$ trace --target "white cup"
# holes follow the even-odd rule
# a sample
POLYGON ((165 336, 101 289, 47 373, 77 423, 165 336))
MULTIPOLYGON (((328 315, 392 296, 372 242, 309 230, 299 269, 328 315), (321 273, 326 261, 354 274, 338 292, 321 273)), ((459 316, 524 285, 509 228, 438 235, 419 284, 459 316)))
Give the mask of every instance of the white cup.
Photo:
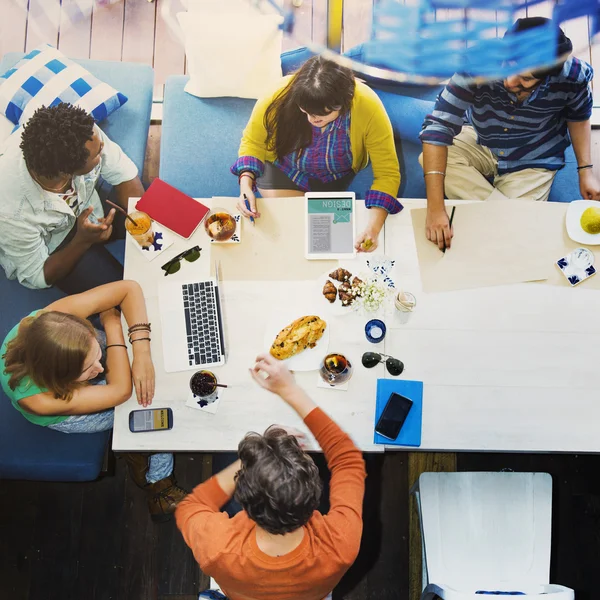
POLYGON ((397 313, 397 319, 401 324, 405 324, 409 321, 411 313, 413 312, 416 306, 416 299, 413 293, 400 291, 394 298, 394 303, 397 313))

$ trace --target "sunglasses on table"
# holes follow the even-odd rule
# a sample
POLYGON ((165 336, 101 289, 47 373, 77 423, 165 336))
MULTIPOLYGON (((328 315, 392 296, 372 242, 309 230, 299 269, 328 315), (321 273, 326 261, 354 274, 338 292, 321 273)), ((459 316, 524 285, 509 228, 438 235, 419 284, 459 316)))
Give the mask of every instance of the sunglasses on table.
POLYGON ((195 246, 179 254, 160 267, 165 271, 165 276, 178 272, 181 267, 181 260, 183 259, 189 262, 194 262, 200 257, 202 249, 198 246, 195 246))
POLYGON ((372 368, 385 361, 387 371, 393 376, 398 376, 404 371, 404 364, 399 360, 384 354, 369 352, 365 352, 362 357, 362 363, 365 368, 372 368))

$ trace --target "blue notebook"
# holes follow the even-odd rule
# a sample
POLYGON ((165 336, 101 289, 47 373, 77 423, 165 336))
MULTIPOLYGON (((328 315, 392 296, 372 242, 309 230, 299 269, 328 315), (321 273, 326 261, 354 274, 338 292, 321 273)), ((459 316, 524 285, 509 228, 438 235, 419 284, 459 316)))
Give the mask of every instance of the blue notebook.
POLYGON ((395 392, 413 401, 413 405, 408 415, 396 440, 391 440, 382 436, 374 432, 374 443, 378 444, 410 446, 420 446, 421 442, 423 382, 419 381, 384 379, 377 379, 377 388, 376 407, 374 425, 376 424, 391 394, 395 392))

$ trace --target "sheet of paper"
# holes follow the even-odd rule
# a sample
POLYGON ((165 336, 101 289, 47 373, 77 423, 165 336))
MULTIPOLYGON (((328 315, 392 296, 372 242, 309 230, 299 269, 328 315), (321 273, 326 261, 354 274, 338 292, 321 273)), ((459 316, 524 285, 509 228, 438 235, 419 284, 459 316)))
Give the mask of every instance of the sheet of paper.
POLYGON ((445 254, 425 238, 426 209, 415 209, 411 212, 423 289, 427 292, 437 292, 543 280, 554 283, 569 285, 554 264, 558 259, 577 245, 571 242, 566 235, 564 224, 566 205, 560 203, 534 202, 515 200, 504 200, 493 202, 480 202, 457 206, 453 223, 454 235, 451 248, 445 254))
MULTIPOLYGON (((292 198, 258 199, 258 207, 261 214, 254 227, 248 219, 243 218, 240 226, 244 229, 243 243, 229 245, 211 244, 211 257, 219 261, 223 278, 229 280, 305 280, 318 278, 325 270, 334 270, 338 264, 338 260, 308 260, 304 258, 304 197, 292 198)), ((213 197, 210 201, 212 206, 220 206, 230 211, 234 211, 237 198, 213 197)))

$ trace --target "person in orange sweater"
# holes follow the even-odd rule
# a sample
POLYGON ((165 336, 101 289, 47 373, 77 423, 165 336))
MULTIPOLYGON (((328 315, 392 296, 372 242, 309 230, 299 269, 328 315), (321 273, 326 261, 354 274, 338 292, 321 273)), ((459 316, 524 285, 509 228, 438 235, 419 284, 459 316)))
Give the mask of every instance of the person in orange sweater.
POLYGON ((318 510, 322 486, 317 467, 310 456, 303 451, 296 437, 278 426, 270 426, 263 435, 248 433, 238 446, 239 460, 198 486, 178 506, 176 513, 177 524, 203 572, 214 578, 229 600, 322 600, 327 597, 354 561, 358 553, 362 532, 362 510, 366 472, 362 455, 348 435, 306 395, 283 363, 268 355, 260 355, 251 373, 255 381, 264 388, 278 395, 296 411, 313 434, 323 451, 331 474, 329 512, 323 516, 318 510), (233 496, 244 509, 231 518, 220 510, 233 496))

